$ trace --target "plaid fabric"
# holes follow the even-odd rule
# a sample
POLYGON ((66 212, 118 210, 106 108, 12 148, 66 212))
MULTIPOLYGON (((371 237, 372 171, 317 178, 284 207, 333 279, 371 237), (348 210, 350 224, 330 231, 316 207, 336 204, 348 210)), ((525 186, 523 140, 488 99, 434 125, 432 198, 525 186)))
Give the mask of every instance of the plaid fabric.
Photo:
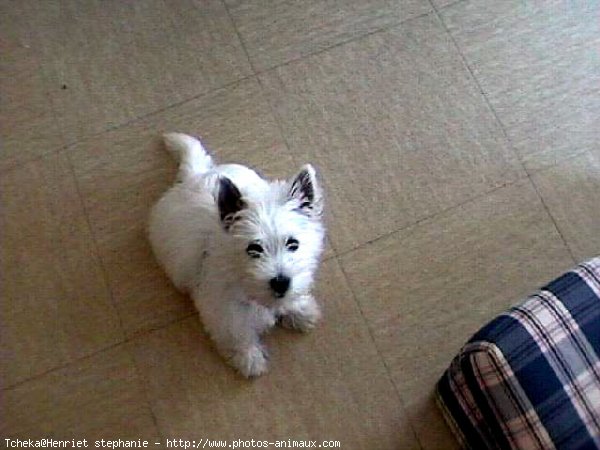
POLYGON ((464 448, 478 449, 495 448, 506 449, 599 449, 600 443, 600 257, 580 265, 543 288, 520 305, 500 315, 475 334, 456 357, 437 385, 437 401, 447 421, 464 448))

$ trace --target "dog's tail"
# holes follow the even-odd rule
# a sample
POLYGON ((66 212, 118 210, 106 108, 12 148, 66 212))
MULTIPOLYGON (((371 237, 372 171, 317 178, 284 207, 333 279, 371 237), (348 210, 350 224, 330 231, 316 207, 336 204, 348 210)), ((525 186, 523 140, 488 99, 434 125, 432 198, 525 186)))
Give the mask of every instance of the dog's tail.
POLYGON ((197 138, 181 133, 165 133, 163 137, 166 147, 180 163, 178 179, 182 181, 191 176, 208 172, 214 165, 213 161, 211 157, 204 148, 201 143, 197 138))

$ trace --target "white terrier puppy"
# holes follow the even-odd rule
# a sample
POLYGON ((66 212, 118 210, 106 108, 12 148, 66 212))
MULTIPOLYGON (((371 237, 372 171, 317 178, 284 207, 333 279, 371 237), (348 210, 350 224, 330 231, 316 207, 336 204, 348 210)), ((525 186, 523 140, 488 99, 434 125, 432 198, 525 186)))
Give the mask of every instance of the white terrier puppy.
POLYGON ((312 166, 306 164, 291 181, 267 181, 249 168, 235 164, 216 165, 198 139, 177 132, 164 135, 166 147, 180 162, 177 181, 154 206, 150 216, 149 235, 155 255, 176 287, 192 297, 201 316, 204 326, 222 356, 246 377, 257 376, 267 371, 268 356, 260 340, 260 335, 278 323, 289 328, 306 331, 314 327, 321 315, 319 305, 310 292, 323 247, 324 229, 321 219, 323 204, 322 193, 312 166))

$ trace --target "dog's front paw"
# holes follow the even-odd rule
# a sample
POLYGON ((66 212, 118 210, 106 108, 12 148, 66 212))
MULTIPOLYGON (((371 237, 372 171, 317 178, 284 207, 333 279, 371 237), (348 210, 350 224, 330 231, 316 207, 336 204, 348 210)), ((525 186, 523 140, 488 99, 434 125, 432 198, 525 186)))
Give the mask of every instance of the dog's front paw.
POLYGON ((296 330, 303 332, 307 332, 314 328, 321 318, 322 314, 318 304, 312 295, 303 295, 295 300, 292 304, 286 307, 278 316, 278 323, 283 327, 296 330))
POLYGON ((235 351, 229 359, 229 363, 235 368, 244 376, 248 378, 260 376, 268 371, 268 355, 265 349, 259 344, 255 344, 244 349, 235 351))

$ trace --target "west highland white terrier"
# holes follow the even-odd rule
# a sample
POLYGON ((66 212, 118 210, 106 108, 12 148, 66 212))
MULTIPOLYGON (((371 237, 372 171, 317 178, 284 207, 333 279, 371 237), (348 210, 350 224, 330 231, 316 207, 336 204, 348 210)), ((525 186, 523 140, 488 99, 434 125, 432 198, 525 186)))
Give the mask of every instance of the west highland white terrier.
POLYGON ((266 180, 248 167, 236 164, 215 164, 198 139, 179 133, 164 134, 165 147, 179 160, 179 170, 176 182, 153 207, 149 225, 149 236, 156 257, 176 287, 193 298, 206 330, 222 356, 245 377, 264 374, 268 366, 268 355, 259 337, 276 324, 302 331, 312 329, 321 317, 320 307, 311 292, 323 247, 324 227, 322 223, 323 197, 313 166, 305 165, 290 181, 266 180))

